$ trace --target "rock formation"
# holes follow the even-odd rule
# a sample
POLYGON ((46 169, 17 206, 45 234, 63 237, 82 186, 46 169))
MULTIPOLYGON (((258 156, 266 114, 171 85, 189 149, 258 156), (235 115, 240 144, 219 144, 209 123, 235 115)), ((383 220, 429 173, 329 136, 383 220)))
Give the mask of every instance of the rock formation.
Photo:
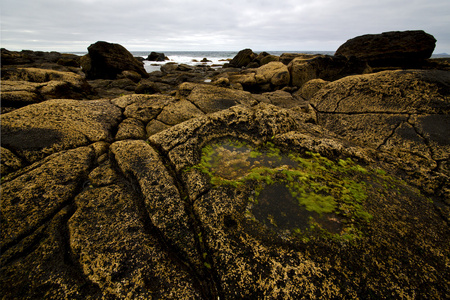
POLYGON ((371 71, 370 67, 364 62, 353 57, 348 59, 340 56, 331 56, 319 55, 312 58, 307 58, 299 57, 295 58, 289 63, 288 67, 291 74, 291 84, 294 86, 301 87, 310 80, 315 79, 322 79, 328 81, 332 81, 351 75, 367 73, 371 71))
POLYGON ((88 97, 92 92, 91 87, 82 76, 71 72, 65 72, 35 68, 2 68, 2 75, 1 95, 2 101, 2 112, 6 112, 20 107, 50 99, 65 98, 70 98, 79 99, 88 97))
POLYGON ((230 66, 240 68, 240 67, 244 67, 251 63, 256 57, 257 55, 250 49, 246 49, 239 51, 237 55, 229 62, 230 66))
POLYGON ((137 299, 164 298, 189 299, 317 299, 420 298, 443 299, 449 294, 450 194, 449 141, 450 77, 446 64, 438 63, 439 69, 372 71, 355 58, 312 56, 275 58, 263 54, 256 68, 225 68, 216 70, 172 64, 142 80, 138 71, 125 67, 111 79, 84 80, 77 72, 30 68, 20 59, 2 70, 2 100, 12 92, 15 85, 23 87, 17 97, 22 104, 1 115, 1 224, 0 288, 5 299, 137 299), (65 94, 62 99, 44 99, 42 91, 51 81, 66 82, 75 94, 65 94))
POLYGON ((422 65, 424 60, 430 58, 435 48, 436 39, 432 35, 428 34, 423 31, 418 30, 416 31, 405 31, 401 32, 397 31, 365 35, 356 37, 349 40, 338 48, 335 55, 341 55, 349 57, 354 56, 368 62, 370 66, 374 67, 387 66, 393 66, 416 67, 422 65))
POLYGON ((143 77, 149 77, 141 62, 137 61, 122 45, 100 41, 94 44, 93 44, 88 47, 88 54, 82 58, 81 63, 82 68, 86 75, 87 79, 114 79, 124 71, 135 71, 143 77))

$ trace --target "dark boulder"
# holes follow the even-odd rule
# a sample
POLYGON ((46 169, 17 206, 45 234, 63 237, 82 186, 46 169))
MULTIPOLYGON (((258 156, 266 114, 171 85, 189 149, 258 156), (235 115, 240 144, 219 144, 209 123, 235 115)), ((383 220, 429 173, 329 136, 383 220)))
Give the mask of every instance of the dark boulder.
POLYGON ((156 61, 161 62, 166 60, 167 59, 164 53, 152 52, 151 53, 147 58, 148 61, 156 61))
POLYGON ((371 67, 390 66, 412 67, 416 66, 432 55, 435 47, 436 40, 433 36, 422 31, 417 31, 401 31, 386 32, 379 34, 371 34, 359 36, 349 40, 339 47, 334 55, 342 55, 347 57, 354 56, 367 61, 371 67))
POLYGON ((160 93, 161 91, 159 87, 155 83, 151 82, 142 82, 138 84, 135 90, 135 93, 138 94, 151 94, 160 93))
POLYGON ((253 61, 257 56, 251 49, 245 49, 238 52, 238 53, 229 63, 231 67, 236 67, 238 68, 245 67, 253 61))
POLYGON ((135 71, 143 77, 147 78, 148 74, 145 70, 142 63, 135 59, 131 53, 121 45, 100 41, 93 44, 88 47, 88 54, 84 56, 81 61, 81 65, 88 79, 116 79, 116 77, 124 71, 135 71))
POLYGON ((291 78, 291 84, 294 86, 301 87, 310 80, 319 78, 328 81, 333 81, 342 78, 346 76, 367 73, 371 71, 371 69, 366 62, 360 60, 354 57, 347 58, 342 56, 335 56, 322 55, 312 58, 306 58, 300 56, 291 61, 288 66, 291 78))

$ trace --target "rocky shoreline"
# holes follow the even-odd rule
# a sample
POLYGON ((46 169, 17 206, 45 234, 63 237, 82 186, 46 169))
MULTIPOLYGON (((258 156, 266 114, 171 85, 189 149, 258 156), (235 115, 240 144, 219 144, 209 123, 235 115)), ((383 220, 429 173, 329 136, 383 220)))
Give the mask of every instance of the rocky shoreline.
MULTIPOLYGON (((222 68, 167 63, 151 74, 122 45, 98 42, 91 45, 86 56, 44 52, 1 50, 1 229, 2 233, 0 285, 4 299, 340 299, 421 299, 446 299, 450 294, 450 164, 450 62, 446 59, 430 59, 437 40, 421 30, 359 36, 344 43, 333 56, 323 55, 254 53, 251 49, 244 49, 222 68)), ((163 60, 164 54, 156 53, 152 56, 163 60)))

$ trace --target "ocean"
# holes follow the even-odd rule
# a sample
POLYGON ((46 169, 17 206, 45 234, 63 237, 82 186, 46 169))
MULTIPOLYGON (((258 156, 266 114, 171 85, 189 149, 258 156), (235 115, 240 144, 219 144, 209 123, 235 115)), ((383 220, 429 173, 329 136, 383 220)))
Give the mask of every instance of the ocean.
MULTIPOLYGON (((163 62, 144 61, 144 67, 148 73, 160 70, 161 65, 170 62, 174 62, 179 64, 196 65, 209 65, 213 67, 221 67, 228 59, 232 59, 239 51, 155 51, 158 52, 163 53, 170 59, 163 62), (205 58, 210 62, 204 63, 200 62, 205 58)), ((266 52, 270 54, 279 56, 284 53, 293 53, 316 54, 334 55, 334 51, 266 51, 253 51, 256 53, 266 52)), ((136 57, 140 57, 147 58, 152 51, 129 51, 136 57)), ((448 54, 433 54, 432 58, 443 57, 448 57, 448 54)), ((87 50, 86 52, 71 52, 72 54, 81 55, 87 54, 87 50)))
MULTIPOLYGON (((163 62, 144 61, 144 66, 147 72, 150 72, 160 70, 161 65, 170 62, 180 63, 194 66, 197 65, 209 65, 215 67, 221 67, 228 59, 232 59, 239 51, 154 51, 157 52, 163 53, 170 59, 163 62), (200 62, 205 58, 210 61, 206 63, 200 62)), ((317 54, 322 54, 333 55, 335 51, 265 51, 270 54, 279 56, 284 53, 294 53, 317 54)), ((133 56, 147 58, 152 51, 130 51, 133 56)), ((81 55, 87 54, 87 52, 71 52, 72 54, 81 55)), ((255 51, 253 51, 258 54, 264 51, 255 51)))

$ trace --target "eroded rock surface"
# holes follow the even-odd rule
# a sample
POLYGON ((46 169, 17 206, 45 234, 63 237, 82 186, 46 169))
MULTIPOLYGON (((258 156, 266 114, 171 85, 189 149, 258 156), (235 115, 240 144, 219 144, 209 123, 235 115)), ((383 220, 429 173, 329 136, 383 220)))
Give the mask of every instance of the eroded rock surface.
MULTIPOLYGON (((295 93, 288 89, 259 94, 208 84, 184 82, 171 94, 131 94, 111 99, 87 100, 55 99, 23 107, 2 115, 1 186, 1 257, 0 284, 4 299, 148 299, 152 298, 191 299, 298 299, 445 298, 449 293, 450 194, 448 154, 449 104, 450 77, 446 71, 409 70, 350 76, 331 82, 318 79, 310 81, 295 93)), ((284 86, 288 80, 287 67, 280 62, 272 62, 244 74, 265 84, 284 86)))

